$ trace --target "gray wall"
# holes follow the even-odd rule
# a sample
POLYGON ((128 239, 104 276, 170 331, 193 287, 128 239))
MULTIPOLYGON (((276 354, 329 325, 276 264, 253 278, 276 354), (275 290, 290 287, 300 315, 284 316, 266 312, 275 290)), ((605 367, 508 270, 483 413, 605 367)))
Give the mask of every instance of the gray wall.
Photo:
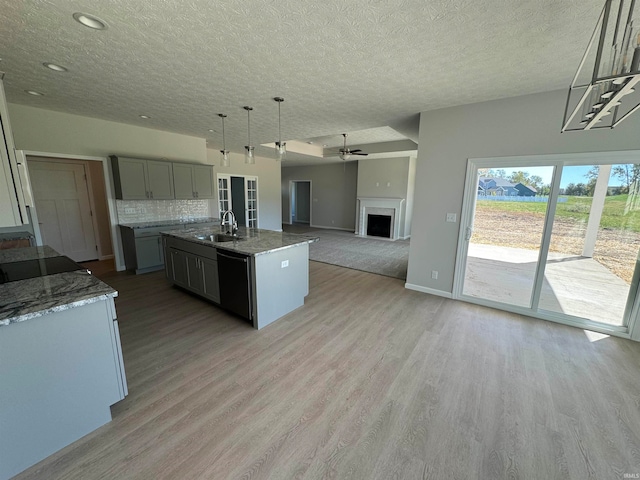
POLYGON ((312 199, 311 212, 312 226, 343 229, 355 231, 356 194, 358 170, 358 162, 347 162, 313 166, 287 167, 283 165, 282 172, 281 194, 282 198, 282 221, 289 222, 290 201, 289 196, 289 182, 295 180, 310 180, 312 184, 312 199))
POLYGON ((416 190, 407 284, 420 288, 437 290, 447 294, 452 292, 459 223, 445 223, 446 212, 457 213, 460 219, 467 161, 470 158, 629 150, 640 149, 640 113, 635 114, 614 130, 606 129, 594 131, 559 133, 567 94, 562 90, 426 112, 421 113, 420 136, 415 184, 421 186, 416 190), (430 270, 439 270, 439 277, 436 281, 430 278, 430 270))
POLYGON ((362 197, 395 198, 406 198, 409 172, 409 157, 403 157, 401 158, 393 158, 363 159, 358 161, 358 169, 357 196, 362 197))
POLYGON ((36 108, 9 103, 9 112, 16 148, 31 151, 105 157, 112 154, 125 154, 132 157, 159 158, 206 163, 206 139, 158 130, 36 108))
POLYGON ((415 199, 415 182, 417 161, 416 157, 410 157, 409 161, 408 180, 407 190, 406 211, 404 231, 404 236, 407 237, 411 236, 411 226, 413 215, 415 199))
POLYGON ((404 208, 401 214, 400 237, 409 237, 411 230, 411 218, 413 210, 413 199, 415 176, 415 158, 405 157, 397 158, 367 159, 359 160, 357 192, 357 197, 398 198, 406 199, 404 208))

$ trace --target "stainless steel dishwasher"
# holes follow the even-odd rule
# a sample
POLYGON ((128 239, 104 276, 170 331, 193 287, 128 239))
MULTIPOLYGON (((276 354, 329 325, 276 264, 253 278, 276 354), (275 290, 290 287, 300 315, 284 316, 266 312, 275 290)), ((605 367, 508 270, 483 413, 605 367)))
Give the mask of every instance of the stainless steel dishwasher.
POLYGON ((223 251, 218 248, 217 253, 218 272, 220 292, 220 305, 224 308, 242 317, 252 321, 252 299, 251 276, 251 265, 250 258, 246 255, 236 253, 228 251, 223 251))

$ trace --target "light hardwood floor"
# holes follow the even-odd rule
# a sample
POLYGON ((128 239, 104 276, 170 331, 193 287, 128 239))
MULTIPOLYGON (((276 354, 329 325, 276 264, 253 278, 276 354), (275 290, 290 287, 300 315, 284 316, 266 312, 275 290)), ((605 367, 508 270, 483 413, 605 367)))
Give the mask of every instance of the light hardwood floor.
POLYGON ((640 345, 617 337, 591 342, 582 330, 406 290, 400 280, 319 263, 310 262, 310 292, 304 306, 261 331, 199 299, 167 285, 162 272, 138 276, 108 272, 103 278, 121 292, 117 304, 130 396, 112 408, 113 421, 20 475, 19 479, 328 479, 621 479, 625 473, 640 474, 640 345))

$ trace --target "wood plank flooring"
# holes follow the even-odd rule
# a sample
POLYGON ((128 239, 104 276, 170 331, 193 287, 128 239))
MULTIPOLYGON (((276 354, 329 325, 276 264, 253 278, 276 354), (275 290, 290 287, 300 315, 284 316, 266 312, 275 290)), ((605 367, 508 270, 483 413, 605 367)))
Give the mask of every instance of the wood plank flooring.
POLYGON ((310 292, 304 306, 261 331, 254 331, 248 324, 183 291, 168 286, 162 272, 138 276, 112 272, 102 277, 120 292, 117 305, 130 396, 112 408, 113 421, 16 477, 22 479, 464 479, 622 479, 624 474, 640 474, 640 345, 617 337, 591 342, 582 330, 406 290, 400 280, 319 263, 310 262, 310 292))

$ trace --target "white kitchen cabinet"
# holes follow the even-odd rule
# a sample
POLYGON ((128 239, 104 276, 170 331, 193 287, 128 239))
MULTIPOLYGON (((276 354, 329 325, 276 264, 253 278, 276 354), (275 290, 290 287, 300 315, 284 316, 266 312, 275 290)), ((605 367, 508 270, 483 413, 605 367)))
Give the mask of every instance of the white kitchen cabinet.
POLYGON ((210 199, 214 198, 213 177, 213 169, 211 166, 182 163, 177 163, 173 162, 175 199, 210 199))
POLYGON ((168 162, 112 156, 111 160, 117 199, 130 200, 143 200, 147 199, 162 200, 174 198, 173 175, 172 163, 168 162))
POLYGON ((4 91, 3 82, 4 73, 0 71, 0 206, 0 227, 10 227, 22 225, 29 223, 27 215, 20 177, 18 171, 18 164, 16 159, 15 150, 4 91))

